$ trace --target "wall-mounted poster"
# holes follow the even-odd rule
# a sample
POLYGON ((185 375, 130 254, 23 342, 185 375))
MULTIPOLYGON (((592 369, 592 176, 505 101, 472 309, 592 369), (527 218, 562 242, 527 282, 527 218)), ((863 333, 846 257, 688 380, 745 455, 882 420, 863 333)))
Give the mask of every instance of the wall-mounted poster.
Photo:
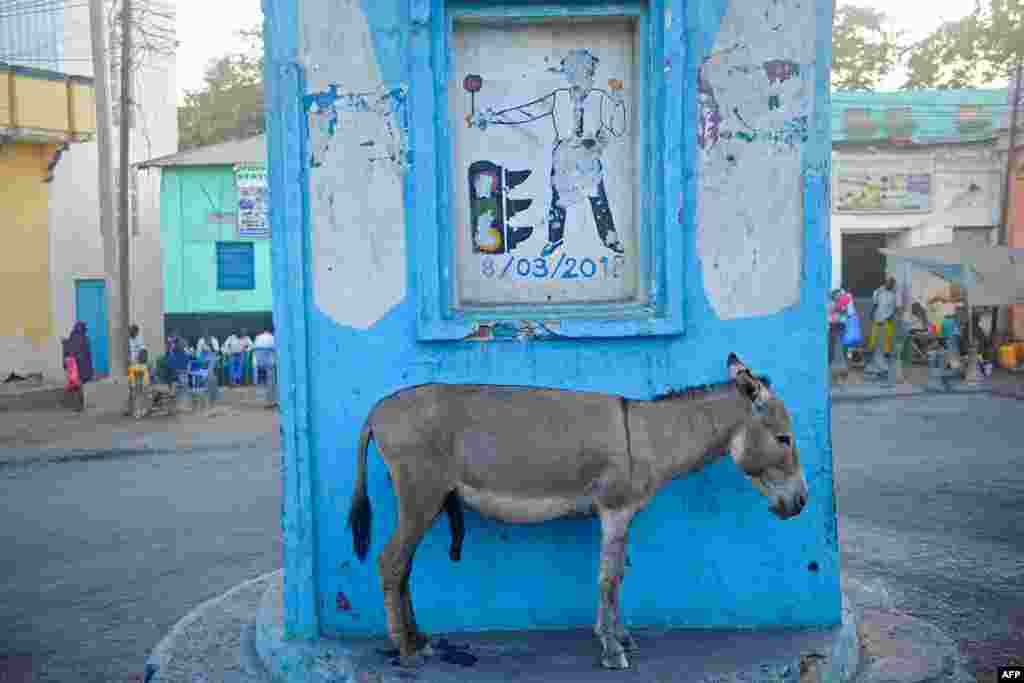
POLYGON ((836 173, 835 206, 838 213, 907 213, 931 211, 931 191, 932 175, 928 173, 888 173, 884 171, 849 171, 843 170, 836 173))
POLYGON ((523 23, 456 21, 453 38, 455 56, 449 91, 454 146, 452 220, 457 271, 455 298, 457 308, 500 304, 567 304, 642 301, 638 267, 643 242, 639 234, 639 119, 637 109, 639 35, 634 17, 556 19, 523 23))
POLYGON ((239 166, 236 170, 236 182, 238 193, 238 205, 237 228, 239 238, 270 238, 270 229, 268 217, 266 169, 261 166, 239 166))

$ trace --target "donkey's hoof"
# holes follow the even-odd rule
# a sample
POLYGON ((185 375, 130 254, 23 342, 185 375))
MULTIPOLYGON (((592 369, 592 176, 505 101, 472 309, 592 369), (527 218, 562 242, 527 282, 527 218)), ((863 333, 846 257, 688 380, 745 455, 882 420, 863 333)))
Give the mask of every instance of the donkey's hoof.
POLYGON ((607 669, 620 670, 629 668, 630 664, 625 652, 620 652, 616 654, 606 654, 602 656, 602 666, 607 669))

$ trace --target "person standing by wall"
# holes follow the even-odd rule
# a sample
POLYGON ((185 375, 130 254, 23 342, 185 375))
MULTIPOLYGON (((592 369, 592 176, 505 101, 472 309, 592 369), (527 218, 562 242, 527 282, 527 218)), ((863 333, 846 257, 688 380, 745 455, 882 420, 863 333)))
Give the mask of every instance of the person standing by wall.
POLYGON ((229 360, 229 365, 228 384, 232 386, 240 385, 242 380, 244 357, 244 350, 241 338, 237 335, 233 333, 224 341, 223 349, 229 360))
POLYGON ((146 346, 137 324, 133 324, 129 329, 129 351, 131 364, 138 364, 146 362, 142 360, 140 352, 146 350, 146 346))
POLYGON ((888 373, 888 364, 892 356, 898 305, 898 293, 896 289, 896 278, 888 275, 884 284, 875 290, 872 299, 872 307, 870 317, 872 321, 871 333, 868 342, 868 350, 873 354, 869 366, 865 368, 865 372, 877 374, 888 373))
POLYGON ((74 325, 70 334, 63 344, 63 354, 65 359, 69 356, 74 357, 77 367, 79 380, 83 384, 92 380, 94 375, 90 342, 87 332, 87 326, 85 322, 79 321, 74 325))
POLYGON ((248 383, 252 367, 252 356, 253 342, 246 328, 242 328, 239 338, 242 356, 241 367, 241 378, 240 383, 244 384, 248 383))
POLYGON ((844 374, 848 371, 847 350, 843 340, 844 338, 852 304, 852 295, 840 288, 832 291, 831 297, 828 308, 830 337, 829 360, 831 368, 844 374))
POLYGON ((211 353, 218 356, 220 352, 220 345, 217 339, 207 331, 205 331, 197 343, 196 350, 197 354, 211 353))
POLYGON ((258 334, 253 344, 253 355, 254 383, 261 384, 261 376, 264 376, 269 383, 275 363, 274 353, 275 343, 272 326, 262 333, 258 334))

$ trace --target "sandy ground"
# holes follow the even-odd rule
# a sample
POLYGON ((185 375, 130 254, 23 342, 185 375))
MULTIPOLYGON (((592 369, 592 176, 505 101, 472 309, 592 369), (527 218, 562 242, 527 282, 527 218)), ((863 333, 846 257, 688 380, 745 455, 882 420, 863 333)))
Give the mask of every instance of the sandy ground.
POLYGON ((279 445, 279 411, 256 404, 239 404, 226 400, 208 410, 192 412, 183 411, 174 416, 158 414, 138 420, 118 414, 96 415, 60 410, 14 411, 0 412, 0 462, 17 451, 45 449, 99 450, 103 449, 156 447, 165 448, 187 448, 195 444, 198 437, 213 433, 228 434, 248 434, 258 439, 262 434, 271 439, 275 450, 279 445))

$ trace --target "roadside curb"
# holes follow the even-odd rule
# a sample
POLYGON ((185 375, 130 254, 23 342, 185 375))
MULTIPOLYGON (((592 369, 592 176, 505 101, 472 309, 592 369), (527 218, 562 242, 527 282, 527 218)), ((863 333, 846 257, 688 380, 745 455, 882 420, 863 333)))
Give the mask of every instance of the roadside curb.
MULTIPOLYGON (((390 646, 382 640, 309 642, 283 639, 281 592, 281 570, 246 582, 188 612, 158 644, 146 662, 146 683, 271 683, 277 681, 336 683, 343 681, 380 683, 408 680, 409 673, 389 665, 389 657, 381 659, 380 648, 390 646)), ((734 672, 691 671, 685 666, 670 674, 647 679, 643 666, 619 673, 597 670, 589 649, 580 658, 586 662, 581 680, 578 669, 570 681, 589 680, 599 677, 618 680, 697 681, 711 683, 734 681, 789 683, 851 683, 860 668, 861 649, 858 645, 859 626, 855 609, 844 596, 842 626, 827 629, 753 634, 746 632, 710 633, 698 631, 678 631, 668 650, 683 642, 694 641, 680 661, 683 665, 707 658, 707 642, 731 643, 726 652, 752 639, 758 655, 738 660, 740 665, 734 672), (774 650, 781 643, 787 647, 774 650)), ((470 647, 485 660, 496 653, 523 674, 546 659, 531 658, 531 647, 523 642, 498 638, 492 642, 460 647, 470 647)), ((434 666, 416 673, 419 682, 436 681, 494 680, 494 673, 461 668, 445 671, 434 666)), ((668 635, 657 629, 636 629, 636 637, 663 639, 668 635)), ((656 658, 658 647, 643 646, 644 658, 656 658)), ((573 651, 584 642, 591 646, 589 629, 580 629, 588 636, 572 647, 573 651)), ((441 638, 434 648, 440 654, 448 644, 441 638)), ((561 651, 558 664, 573 658, 561 651)), ((510 668, 500 675, 502 681, 514 672, 510 668)), ((466 641, 487 640, 467 636, 466 641)))
MULTIPOLYGON (((144 683, 167 683, 179 681, 183 683, 224 681, 224 683, 270 683, 269 677, 261 681, 257 671, 248 671, 243 653, 253 646, 245 632, 250 626, 256 605, 272 581, 283 570, 276 570, 239 584, 222 594, 203 602, 178 621, 151 652, 144 665, 144 683), (211 626, 223 627, 215 631, 211 626)), ((252 666, 251 656, 248 665, 252 666)))
POLYGON ((987 394, 1020 400, 1024 400, 1024 388, 1017 388, 1006 386, 974 385, 958 386, 948 390, 935 388, 924 385, 904 385, 898 388, 880 385, 867 390, 833 389, 830 393, 831 403, 852 403, 865 402, 883 399, 899 399, 920 396, 941 396, 987 394))
POLYGON ((867 608, 863 611, 858 633, 864 654, 862 668, 857 678, 857 683, 929 683, 970 681, 970 677, 954 642, 934 625, 893 610, 867 608))

